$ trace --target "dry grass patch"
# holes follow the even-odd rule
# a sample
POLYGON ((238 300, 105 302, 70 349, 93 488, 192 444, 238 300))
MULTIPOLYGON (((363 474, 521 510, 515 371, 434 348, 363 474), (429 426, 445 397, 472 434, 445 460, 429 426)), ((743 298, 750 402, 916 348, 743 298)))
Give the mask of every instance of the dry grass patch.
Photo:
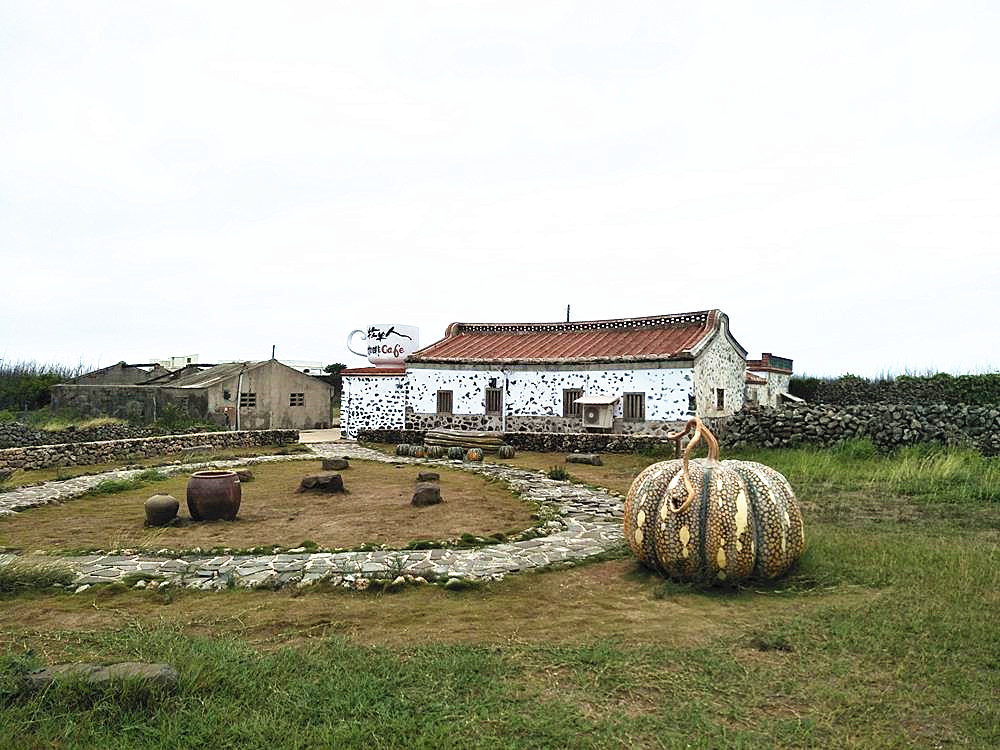
POLYGON ((290 461, 254 465, 255 481, 242 485, 242 504, 235 522, 194 523, 187 520, 186 495, 187 474, 138 489, 113 495, 83 497, 58 505, 38 507, 0 520, 0 546, 30 551, 43 550, 58 552, 131 548, 138 550, 212 548, 247 549, 264 546, 296 547, 307 541, 325 548, 348 548, 370 543, 402 547, 414 540, 455 538, 465 533, 483 536, 531 527, 533 509, 510 493, 506 486, 466 472, 440 470, 443 504, 415 509, 410 503, 419 466, 356 461, 342 474, 348 493, 331 495, 295 492, 302 476, 322 470, 320 461, 290 461), (171 494, 181 502, 180 521, 177 525, 153 529, 144 528, 143 502, 154 493, 171 494))
MULTIPOLYGON (((75 596, 23 596, 5 601, 0 611, 0 645, 27 640, 37 650, 56 659, 69 633, 114 630, 126 621, 145 627, 168 626, 194 635, 236 635, 258 648, 277 648, 336 633, 364 645, 405 646, 424 642, 478 644, 580 644, 602 639, 693 648, 725 635, 735 638, 763 620, 794 615, 804 606, 802 598, 751 592, 721 596, 683 595, 664 597, 657 591, 662 579, 642 572, 633 560, 624 559, 595 563, 552 573, 519 575, 489 586, 458 592, 428 586, 407 588, 397 593, 366 594, 322 588, 268 592, 237 590, 219 593, 136 591, 104 586, 75 596)), ((807 597, 810 608, 820 602, 846 602, 872 596, 864 589, 844 589, 837 592, 807 597)))

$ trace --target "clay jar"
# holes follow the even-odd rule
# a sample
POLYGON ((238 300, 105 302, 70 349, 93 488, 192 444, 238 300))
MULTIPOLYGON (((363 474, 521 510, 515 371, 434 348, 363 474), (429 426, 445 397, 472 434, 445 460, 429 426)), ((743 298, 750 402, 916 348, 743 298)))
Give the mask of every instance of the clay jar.
POLYGON ((187 487, 187 505, 192 519, 196 521, 235 520, 241 503, 241 485, 237 475, 234 471, 212 470, 196 472, 191 475, 187 487))

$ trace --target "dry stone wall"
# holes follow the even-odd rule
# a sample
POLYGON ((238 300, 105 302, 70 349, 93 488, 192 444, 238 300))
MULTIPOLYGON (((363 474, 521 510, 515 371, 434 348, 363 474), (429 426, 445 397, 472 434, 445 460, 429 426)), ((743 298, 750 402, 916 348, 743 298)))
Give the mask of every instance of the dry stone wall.
MULTIPOLYGON (((675 443, 655 436, 600 433, 544 433, 508 432, 503 434, 504 442, 524 451, 563 452, 605 452, 609 453, 658 452, 672 452, 675 443)), ((364 442, 392 444, 404 443, 421 444, 427 431, 414 429, 395 430, 362 430, 358 439, 364 442)))
POLYGON ((258 431, 219 432, 91 442, 30 446, 0 450, 0 469, 37 469, 50 467, 124 462, 172 453, 196 446, 209 445, 215 448, 228 448, 291 443, 298 442, 298 430, 262 430, 258 431))
POLYGON ((71 427, 63 430, 53 431, 39 430, 17 422, 0 424, 0 448, 69 443, 114 440, 155 436, 156 432, 151 428, 128 424, 110 424, 82 429, 71 427))
POLYGON ((890 451, 903 446, 921 443, 956 444, 972 447, 989 456, 1000 454, 1000 407, 941 404, 924 405, 902 404, 861 404, 848 406, 816 405, 800 405, 777 409, 756 409, 746 410, 724 420, 720 426, 722 444, 732 447, 755 445, 767 447, 788 447, 800 445, 829 446, 844 440, 867 438, 881 451, 890 451))

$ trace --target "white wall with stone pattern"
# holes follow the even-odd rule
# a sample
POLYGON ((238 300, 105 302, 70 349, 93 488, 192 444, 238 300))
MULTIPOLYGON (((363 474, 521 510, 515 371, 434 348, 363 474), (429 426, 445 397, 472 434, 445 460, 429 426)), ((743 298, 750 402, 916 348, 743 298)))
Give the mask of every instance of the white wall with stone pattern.
MULTIPOLYGON (((694 390, 692 367, 641 368, 632 366, 610 369, 536 369, 510 368, 503 370, 485 367, 441 368, 408 365, 409 407, 416 413, 433 414, 437 410, 437 390, 453 391, 453 412, 457 414, 480 415, 485 414, 485 391, 491 379, 495 379, 498 387, 504 388, 504 407, 508 417, 529 416, 562 416, 563 389, 579 388, 587 395, 609 395, 620 396, 624 393, 645 392, 645 416, 647 421, 675 421, 687 419, 689 395, 694 390)), ((622 400, 614 406, 614 417, 622 418, 622 400)))
POLYGON ((356 438, 359 430, 366 429, 404 429, 406 402, 406 378, 401 376, 344 376, 343 381, 343 390, 341 400, 341 425, 342 433, 345 437, 356 438))
POLYGON ((740 410, 744 404, 746 363, 745 356, 734 347, 724 332, 719 331, 697 357, 694 366, 694 377, 696 385, 697 416, 704 418, 730 415, 740 410), (725 390, 724 409, 717 409, 716 391, 719 387, 725 390))

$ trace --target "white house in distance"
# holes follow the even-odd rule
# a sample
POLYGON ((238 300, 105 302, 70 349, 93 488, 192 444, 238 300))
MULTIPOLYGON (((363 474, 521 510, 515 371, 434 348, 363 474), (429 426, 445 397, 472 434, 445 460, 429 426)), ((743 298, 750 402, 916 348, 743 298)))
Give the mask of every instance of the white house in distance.
POLYGON ((782 400, 795 401, 803 401, 788 392, 790 380, 793 372, 793 360, 764 352, 760 360, 747 360, 746 391, 746 398, 749 403, 762 406, 777 407, 782 400))
POLYGON ((443 339, 412 354, 403 365, 344 369, 341 419, 344 436, 355 437, 361 429, 430 429, 442 427, 510 432, 578 432, 597 430, 624 433, 660 434, 673 429, 693 414, 704 417, 726 416, 742 408, 744 401, 747 352, 730 333, 728 317, 719 310, 611 320, 516 324, 450 324, 443 339))

